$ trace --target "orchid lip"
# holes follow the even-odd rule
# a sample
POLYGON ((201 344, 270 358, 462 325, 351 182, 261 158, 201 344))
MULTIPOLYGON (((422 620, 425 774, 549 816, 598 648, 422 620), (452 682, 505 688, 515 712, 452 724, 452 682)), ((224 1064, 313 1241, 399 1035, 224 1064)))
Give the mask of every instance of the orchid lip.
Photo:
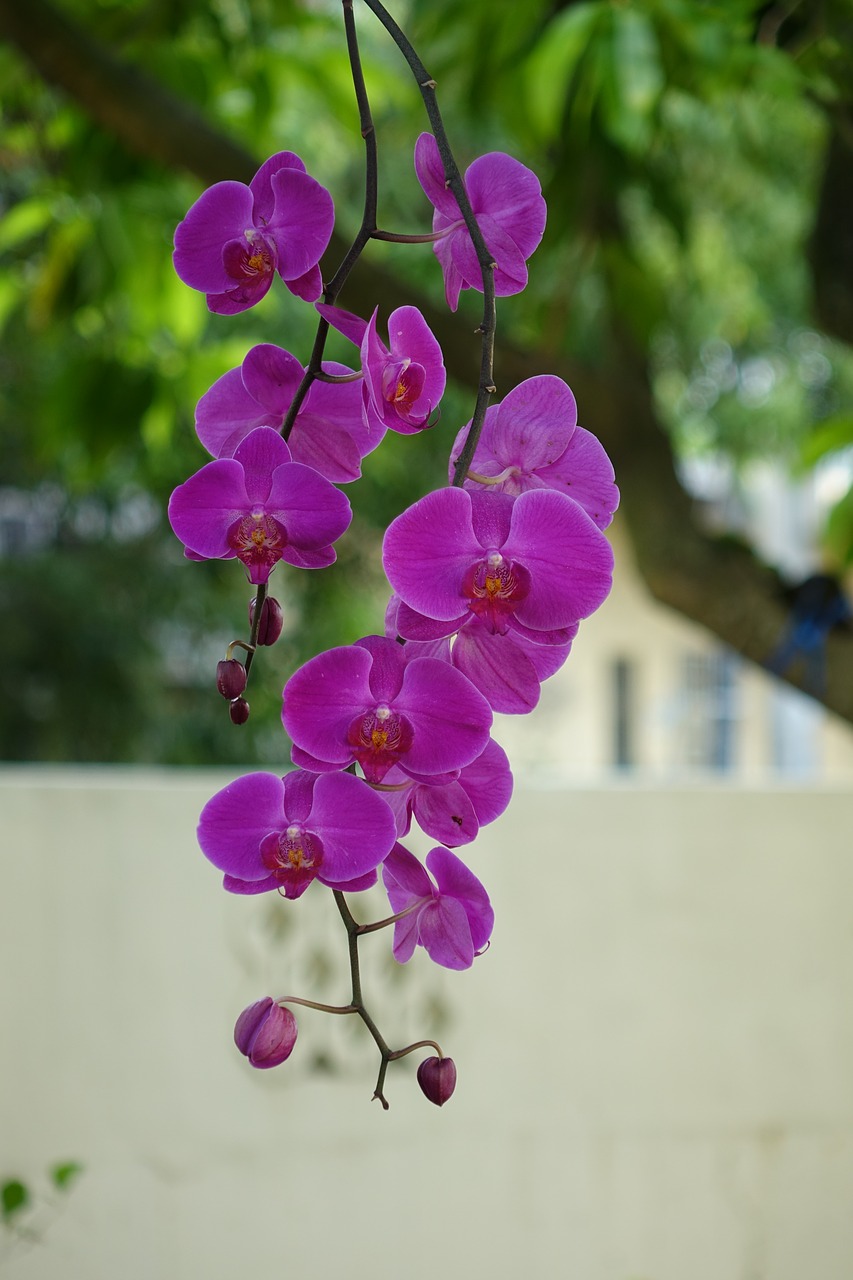
POLYGON ((380 704, 358 716, 352 721, 347 732, 347 741, 352 749, 354 758, 361 766, 367 782, 380 782, 385 775, 411 748, 414 737, 414 730, 408 719, 385 704, 380 704))
POLYGON ((530 592, 530 576, 524 566, 506 559, 498 550, 489 549, 482 560, 473 564, 466 573, 463 584, 463 594, 468 598, 470 611, 481 619, 492 633, 506 634, 510 619, 530 592))
POLYGON ((316 875, 323 860, 323 844, 316 834, 297 825, 292 825, 282 832, 272 832, 261 842, 260 851, 263 864, 277 881, 284 882, 296 875, 316 875))

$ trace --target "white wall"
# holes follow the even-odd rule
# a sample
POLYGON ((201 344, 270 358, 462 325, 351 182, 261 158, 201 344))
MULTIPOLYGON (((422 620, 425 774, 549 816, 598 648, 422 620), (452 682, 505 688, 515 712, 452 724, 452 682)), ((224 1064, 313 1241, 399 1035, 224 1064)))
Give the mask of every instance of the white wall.
POLYGON ((457 1095, 440 1111, 421 1098, 408 1065, 389 1068, 387 1115, 370 1101, 376 1066, 369 1042, 346 1020, 304 1011, 294 1058, 276 1072, 252 1072, 230 1042, 238 1010, 261 995, 327 993, 345 1001, 344 937, 325 893, 315 889, 299 904, 227 896, 193 843, 196 813, 225 776, 187 772, 9 769, 0 773, 0 974, 2 978, 0 1174, 36 1183, 50 1162, 76 1157, 87 1169, 59 1209, 42 1211, 39 1242, 12 1246, 0 1236, 0 1273, 9 1280, 232 1280, 236 1274, 325 1279, 345 1267, 352 1280, 467 1280, 562 1276, 582 1280, 850 1280, 853 1267, 853 859, 850 790, 610 789, 517 793, 509 814, 481 837, 470 860, 491 891, 498 919, 492 947, 468 974, 447 974, 423 960, 402 971, 385 958, 387 934, 364 939, 378 971, 367 980, 389 1039, 424 1036, 443 1018, 439 1039, 460 1068, 457 1095), (311 1074, 318 1053, 337 1071, 311 1074))

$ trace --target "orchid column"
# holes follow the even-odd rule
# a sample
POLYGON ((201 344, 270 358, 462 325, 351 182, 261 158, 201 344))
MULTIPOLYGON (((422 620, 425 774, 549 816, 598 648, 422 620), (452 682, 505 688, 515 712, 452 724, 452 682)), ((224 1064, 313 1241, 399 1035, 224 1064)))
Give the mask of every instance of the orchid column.
POLYGON ((392 232, 378 226, 377 143, 359 57, 353 0, 343 0, 344 27, 366 155, 363 223, 344 261, 324 287, 319 265, 335 221, 332 199, 293 151, 276 152, 248 184, 219 182, 200 197, 176 231, 174 263, 181 280, 206 294, 209 310, 226 317, 256 305, 279 280, 318 313, 316 339, 306 362, 272 341, 254 347, 199 400, 196 431, 211 459, 172 494, 169 518, 190 559, 236 559, 253 588, 249 637, 233 641, 217 669, 217 684, 237 725, 251 715, 246 691, 255 655, 282 633, 282 608, 268 592, 274 573, 321 569, 335 561, 334 543, 350 524, 350 505, 338 486, 358 480, 363 460, 390 430, 406 436, 435 427, 446 378, 441 347, 417 308, 400 305, 387 318, 353 315, 337 303, 348 276, 372 240, 431 245, 443 272, 446 301, 454 311, 464 289, 482 293, 480 376, 471 417, 450 447, 449 486, 428 493, 394 520, 384 536, 383 565, 392 590, 380 633, 317 654, 287 679, 283 693, 282 722, 294 745, 282 774, 256 773, 237 779, 207 802, 198 825, 199 844, 231 894, 279 893, 288 911, 305 892, 330 892, 347 934, 350 999, 332 1007, 298 995, 261 998, 238 1016, 234 1042, 254 1067, 268 1069, 288 1059, 298 1037, 293 1005, 360 1018, 378 1047, 379 1069, 374 1095, 384 1108, 388 1064, 422 1047, 435 1051, 421 1062, 416 1078, 426 1097, 442 1106, 456 1087, 456 1067, 431 1038, 393 1050, 377 1026, 362 994, 358 944, 364 934, 393 927, 392 955, 404 964, 420 945, 434 962, 452 970, 469 968, 488 947, 495 920, 486 889, 457 852, 503 813, 511 797, 512 777, 506 754, 491 736, 493 712, 528 714, 539 701, 541 686, 567 659, 580 622, 601 604, 609 591, 613 557, 603 533, 619 501, 610 463, 595 437, 579 426, 570 388, 548 373, 526 381, 492 406, 495 299, 520 293, 527 283, 527 263, 543 236, 547 211, 538 180, 519 160, 495 151, 474 159, 462 176, 448 143, 431 76, 379 0, 362 0, 401 50, 420 89, 431 130, 414 141, 415 173, 433 208, 432 231, 392 232), (349 899, 376 884, 380 873, 391 910, 380 920, 358 923, 349 899), (352 367, 324 360, 330 325, 353 343, 352 367), (402 843, 414 823, 436 842, 423 865, 402 843))

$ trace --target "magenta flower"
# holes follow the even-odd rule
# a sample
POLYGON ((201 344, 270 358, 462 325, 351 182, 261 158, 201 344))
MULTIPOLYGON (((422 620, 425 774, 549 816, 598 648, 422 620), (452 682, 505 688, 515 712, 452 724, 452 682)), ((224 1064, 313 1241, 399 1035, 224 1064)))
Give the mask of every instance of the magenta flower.
POLYGON ((436 847, 427 855, 426 864, 435 879, 435 885, 418 859, 397 842, 384 862, 382 876, 394 913, 409 912, 394 924, 393 954, 399 963, 410 960, 416 945, 422 945, 433 961, 448 968, 458 970, 470 968, 476 955, 482 952, 490 938, 494 922, 494 913, 483 885, 456 855, 446 848, 436 847))
POLYGON ((364 378, 364 410, 367 423, 375 427, 386 427, 403 434, 412 434, 424 428, 444 393, 446 377, 441 348, 419 310, 412 306, 403 306, 391 313, 388 323, 390 351, 377 334, 377 307, 367 325, 361 349, 364 378))
POLYGON ((391 313, 388 323, 390 351, 379 338, 377 330, 378 307, 368 323, 353 314, 334 306, 316 304, 317 311, 332 325, 360 348, 363 377, 363 412, 365 424, 383 430, 389 428, 403 434, 414 434, 428 425, 429 418, 444 393, 446 377, 441 348, 419 310, 411 306, 404 306, 391 313))
POLYGON ((266 1069, 279 1065, 289 1057, 295 1045, 297 1037, 297 1025, 295 1017, 289 1009, 274 1002, 271 997, 266 997, 243 1010, 236 1023, 234 1033, 235 1044, 255 1068, 266 1069))
MULTIPOLYGON (((533 488, 552 488, 578 502, 598 527, 604 530, 611 522, 620 498, 612 466, 604 448, 594 435, 578 426, 575 398, 566 383, 554 375, 543 375, 526 380, 514 388, 499 405, 490 406, 464 487, 474 490, 486 479, 493 490, 515 496, 533 488)), ((459 434, 452 451, 449 475, 452 480, 455 462, 467 438, 470 422, 459 434)))
POLYGON ((233 457, 220 459, 207 464, 173 492, 169 505, 169 521, 191 558, 239 559, 245 566, 250 583, 264 583, 279 560, 307 568, 325 567, 336 559, 331 543, 348 528, 352 516, 346 496, 310 467, 291 461, 290 450, 276 431, 263 426, 251 432, 237 448, 233 457))
MULTIPOLYGON (((231 457, 244 437, 260 425, 280 429, 304 373, 303 365, 288 351, 271 344, 261 344, 250 349, 239 369, 233 369, 218 379, 199 401, 196 411, 196 430, 202 443, 214 457, 231 457)), ((384 426, 369 426, 362 420, 362 382, 330 383, 318 380, 312 384, 295 420, 288 442, 293 461, 307 464, 334 483, 345 483, 359 478, 361 459, 376 447, 384 435, 384 426)), ((348 367, 329 361, 323 363, 324 372, 338 375, 352 374, 348 367)))
POLYGON ((505 811, 511 798, 513 781, 506 754, 496 741, 489 739, 486 748, 475 761, 461 769, 457 780, 435 783, 417 782, 406 777, 400 769, 393 768, 385 775, 383 786, 395 789, 381 792, 396 816, 398 835, 403 836, 409 831, 413 815, 424 832, 448 846, 455 847, 472 842, 481 827, 493 821, 505 811))
MULTIPOLYGON (((473 614, 488 630, 499 634, 518 633, 540 644, 562 643, 571 638, 563 631, 596 610, 610 590, 613 558, 609 544, 577 502, 545 488, 522 493, 519 497, 446 488, 429 493, 391 522, 384 538, 383 561, 387 578, 403 603, 427 618, 445 623, 445 636, 459 629, 473 614)), ((418 639, 438 638, 437 630, 418 639)))
POLYGON ((199 197, 175 231, 173 262, 177 275, 189 286, 206 294, 209 310, 222 314, 235 314, 254 306, 267 292, 277 271, 293 294, 312 302, 322 293, 322 281, 318 263, 330 240, 335 214, 331 195, 308 174, 301 159, 292 152, 279 152, 262 165, 249 186, 232 180, 216 183, 199 197))
POLYGON ((375 882, 375 869, 393 846, 396 836, 394 819, 383 799, 361 780, 346 773, 318 775, 297 770, 282 777, 257 772, 237 779, 210 799, 201 813, 197 836, 204 855, 225 874, 224 887, 232 893, 255 894, 276 889, 291 900, 300 897, 315 878, 325 885, 354 892, 375 882))
POLYGON ((403 646, 386 638, 373 636, 360 640, 353 646, 335 648, 315 656, 291 677, 284 689, 282 720, 294 744, 293 763, 322 772, 343 769, 358 761, 368 782, 380 782, 395 764, 408 778, 434 780, 436 775, 450 777, 480 756, 488 741, 492 717, 487 702, 465 677, 446 663, 434 658, 408 659, 403 646))
MULTIPOLYGON (((468 168, 462 180, 486 243, 496 263, 495 288, 497 296, 508 296, 522 291, 528 282, 526 262, 541 241, 546 221, 546 207, 537 176, 518 161, 503 153, 491 152, 478 158, 468 168)), ((418 138, 415 149, 415 166, 418 180, 434 208, 433 229, 442 236, 433 247, 443 270, 447 303, 455 312, 461 290, 471 288, 482 292, 482 274, 473 244, 453 195, 446 186, 444 171, 436 141, 431 134, 425 133, 418 138)))

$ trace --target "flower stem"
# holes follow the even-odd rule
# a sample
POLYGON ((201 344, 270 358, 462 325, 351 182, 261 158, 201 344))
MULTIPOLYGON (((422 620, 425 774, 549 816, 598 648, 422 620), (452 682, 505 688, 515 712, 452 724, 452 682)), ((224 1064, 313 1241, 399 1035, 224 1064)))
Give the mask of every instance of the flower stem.
POLYGON ((474 413, 465 442, 455 464, 452 486, 461 488, 478 443, 490 397, 495 391, 493 366, 496 313, 494 274, 495 263, 482 234, 449 143, 435 94, 436 84, 421 61, 409 40, 379 0, 363 0, 366 5, 386 29, 407 62, 417 82, 443 165, 447 186, 454 197, 473 243, 482 274, 483 294, 483 318, 480 328, 482 340, 480 379, 474 413))
POLYGON ((268 590, 268 583, 260 583, 257 587, 252 625, 245 664, 247 679, 257 648, 262 611, 268 590))
POLYGON ((439 1058, 444 1058, 442 1049, 438 1043, 429 1039, 424 1039, 409 1045, 404 1048, 394 1052, 391 1056, 392 1060, 397 1060, 421 1048, 430 1047, 435 1049, 439 1058))
POLYGON ((429 899, 423 898, 419 898, 403 910, 397 913, 366 925, 357 925, 357 932, 359 936, 390 926, 414 911, 421 908, 429 899))
POLYGON ((448 230, 430 233, 416 234, 397 233, 384 230, 375 230, 372 234, 372 239, 388 242, 417 244, 422 243, 434 243, 447 236, 448 230))
MULTIPOLYGON (((361 225, 349 249, 334 275, 326 286, 323 297, 324 303, 333 305, 347 277, 376 229, 376 214, 378 194, 378 154, 376 137, 361 63, 353 10, 353 0, 342 0, 346 40, 355 94, 359 112, 361 133, 365 143, 365 199, 361 225)), ((311 355, 303 377, 290 405, 282 426, 282 438, 287 441, 303 402, 312 384, 322 373, 322 360, 329 329, 328 320, 320 318, 311 355)))
POLYGON ((354 1005, 334 1006, 298 997, 289 996, 279 998, 276 1002, 280 1007, 293 1004, 314 1009, 332 1014, 344 1015, 358 1012, 354 1005))
POLYGON ((352 915, 342 891, 333 890, 334 899, 346 929, 348 937, 352 990, 352 1000, 349 1006, 329 1008, 331 1012, 356 1012, 364 1023, 376 1044, 380 1054, 380 1066, 373 1098, 379 1100, 384 1110, 390 1109, 383 1092, 388 1063, 402 1057, 417 1048, 428 1045, 436 1048, 441 1058, 442 1052, 438 1045, 427 1039, 398 1050, 391 1050, 363 1002, 358 945, 360 934, 369 932, 388 924, 408 913, 412 908, 386 920, 367 926, 359 925, 352 915))

